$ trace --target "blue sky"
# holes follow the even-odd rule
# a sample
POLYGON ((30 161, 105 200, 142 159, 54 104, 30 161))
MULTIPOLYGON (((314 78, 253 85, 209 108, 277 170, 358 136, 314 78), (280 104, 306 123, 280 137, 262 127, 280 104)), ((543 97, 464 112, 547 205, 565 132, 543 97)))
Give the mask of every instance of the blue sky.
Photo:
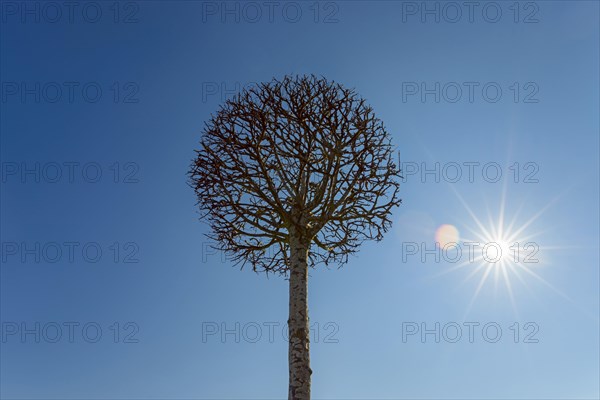
POLYGON ((73 10, 29 2, 1 2, 1 141, 1 322, 0 396, 4 398, 172 398, 285 398, 287 387, 287 347, 282 330, 287 320, 287 281, 238 269, 205 247, 206 226, 198 221, 193 191, 186 185, 186 173, 205 121, 234 88, 288 74, 315 73, 354 88, 371 103, 391 134, 407 174, 401 189, 402 206, 394 211, 394 226, 381 243, 366 243, 345 267, 311 271, 309 305, 314 337, 311 350, 314 398, 479 398, 599 398, 599 342, 598 207, 599 155, 599 5, 592 1, 480 2, 471 15, 463 5, 460 16, 446 3, 426 2, 439 15, 423 13, 421 2, 355 1, 277 3, 272 10, 262 3, 179 1, 77 2, 73 10), (487 265, 463 255, 459 262, 435 261, 433 254, 408 254, 411 244, 433 248, 436 230, 444 224, 455 226, 462 251, 467 240, 519 241, 520 257, 487 265), (422 328, 435 331, 438 322, 440 341, 431 333, 421 337, 422 328), (535 250, 536 263, 523 263, 523 257, 535 250), (453 343, 457 324, 463 334, 453 343))

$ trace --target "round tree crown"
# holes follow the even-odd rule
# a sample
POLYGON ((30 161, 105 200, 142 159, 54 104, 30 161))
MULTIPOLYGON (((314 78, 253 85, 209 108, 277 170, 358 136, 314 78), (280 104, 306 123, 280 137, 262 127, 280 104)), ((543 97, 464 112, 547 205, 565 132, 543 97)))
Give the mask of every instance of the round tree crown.
POLYGON ((216 243, 213 247, 226 252, 243 265, 249 262, 255 271, 287 273, 291 236, 307 247, 311 267, 323 262, 346 263, 364 240, 380 240, 391 225, 391 209, 402 202, 398 197, 400 172, 393 160, 394 150, 382 122, 374 116, 372 108, 353 90, 312 75, 276 79, 245 90, 223 104, 205 125, 204 132, 189 173, 190 183, 197 195, 200 211, 213 230, 208 236, 216 243))

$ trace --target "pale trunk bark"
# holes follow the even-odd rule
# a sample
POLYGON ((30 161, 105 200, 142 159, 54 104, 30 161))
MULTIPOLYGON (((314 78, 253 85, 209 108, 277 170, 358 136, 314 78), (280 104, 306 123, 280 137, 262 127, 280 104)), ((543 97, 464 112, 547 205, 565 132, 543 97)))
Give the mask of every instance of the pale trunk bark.
POLYGON ((288 396, 289 400, 310 399, 311 375, 309 349, 310 336, 307 298, 308 284, 308 265, 307 261, 309 245, 292 235, 290 241, 289 310, 288 328, 289 332, 289 392, 288 396))

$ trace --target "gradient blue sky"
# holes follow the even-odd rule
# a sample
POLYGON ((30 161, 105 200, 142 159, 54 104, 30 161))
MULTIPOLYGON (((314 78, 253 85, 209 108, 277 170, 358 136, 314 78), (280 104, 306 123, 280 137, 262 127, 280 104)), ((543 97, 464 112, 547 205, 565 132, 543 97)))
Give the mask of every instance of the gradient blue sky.
POLYGON ((457 184, 409 175, 402 187, 403 205, 394 212, 395 225, 382 242, 365 244, 358 256, 341 269, 311 271, 309 298, 311 322, 319 324, 319 340, 312 340, 313 398, 541 398, 599 398, 599 162, 599 7, 596 1, 542 1, 519 4, 518 24, 514 22, 514 2, 497 2, 503 13, 497 24, 484 20, 478 7, 470 23, 465 10, 457 23, 404 14, 412 5, 389 1, 341 1, 317 4, 310 2, 297 3, 303 14, 295 24, 292 8, 283 16, 281 2, 270 23, 264 5, 262 18, 252 24, 250 8, 236 23, 234 15, 205 14, 222 2, 178 1, 119 2, 117 24, 113 2, 98 1, 102 14, 97 23, 86 22, 80 13, 87 3, 77 3, 72 24, 66 10, 56 24, 49 8, 37 24, 33 14, 12 14, 22 3, 2 1, 1 18, 1 231, 2 251, 0 307, 3 333, 0 367, 1 398, 189 399, 286 398, 287 385, 287 344, 280 333, 287 320, 287 281, 238 270, 204 248, 206 225, 198 222, 193 191, 186 185, 186 173, 204 122, 222 101, 215 84, 229 88, 291 74, 317 73, 354 88, 369 101, 388 128, 405 161, 432 168, 435 163, 498 162, 504 174, 496 184, 484 180, 478 168, 473 183, 464 176, 457 184), (514 218, 513 232, 537 215, 520 236, 539 244, 539 263, 492 270, 484 282, 480 263, 455 264, 402 256, 407 242, 433 243, 435 229, 442 224, 454 225, 464 239, 476 237, 474 215, 487 231, 500 220, 501 208, 507 223, 514 218), (478 329, 471 344, 466 334, 456 343, 412 336, 402 342, 402 322, 434 323, 495 322, 504 330, 498 343, 487 343, 478 329), (473 103, 464 98, 456 102, 402 95, 403 82, 427 83, 497 83, 504 91, 497 103, 487 102, 476 88, 473 103), (73 344, 64 335, 58 342, 6 334, 13 326, 77 322, 73 344), (258 343, 215 335, 201 339, 206 322, 264 326, 258 343), (79 242, 72 264, 65 253, 53 264, 19 251, 55 243, 79 242), (71 184, 65 162, 90 163, 101 166, 102 176, 97 184, 85 181, 78 166, 71 184), (52 163, 63 164, 63 176, 56 184, 29 174, 22 183, 19 169, 37 164, 53 177, 52 163), (81 336, 81 325, 96 322, 104 332, 98 343, 87 343, 81 336), (53 104, 53 83, 78 82, 71 102, 67 91, 53 104), (95 264, 82 258, 81 247, 91 241, 104 251, 95 264), (87 102, 79 90, 91 81, 102 88, 98 102, 87 102), (536 323, 538 343, 523 343, 524 324, 536 323), (123 343, 126 322, 137 324, 136 343, 123 343), (525 163, 535 163, 537 183, 523 183, 525 163), (31 94, 12 93, 40 82, 40 102, 31 94), (272 344, 264 324, 279 323, 272 344), (508 167, 517 162, 522 170, 517 183, 508 167), (514 343, 511 324, 520 323, 520 343, 514 343), (124 256, 135 250, 138 263, 123 263, 124 256), (521 91, 516 103, 510 86, 517 82, 521 91), (323 342, 335 326, 337 343, 323 342), (118 344, 109 326, 120 323, 118 344), (522 101, 535 88, 537 102, 522 101), (119 242, 118 262, 114 263, 114 242, 119 242), (530 13, 537 23, 522 23, 530 13), (114 184, 115 161, 120 174, 114 184))

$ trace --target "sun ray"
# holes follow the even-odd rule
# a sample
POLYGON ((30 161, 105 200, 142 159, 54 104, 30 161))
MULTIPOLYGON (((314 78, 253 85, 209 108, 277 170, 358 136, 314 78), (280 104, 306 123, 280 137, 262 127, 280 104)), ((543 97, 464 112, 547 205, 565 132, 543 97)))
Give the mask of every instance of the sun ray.
MULTIPOLYGON (((473 262, 468 259, 466 259, 466 260, 452 267, 446 269, 437 273, 437 274, 432 275, 431 278, 437 278, 448 274, 459 269, 468 267, 468 266, 472 265, 473 262)), ((483 257, 479 256, 473 260, 475 261, 479 261, 483 259, 483 257)))
POLYGON ((542 283, 552 290, 557 294, 567 300, 571 302, 574 302, 571 298, 556 288, 551 284, 530 269, 518 263, 514 264, 519 268, 521 268, 523 271, 532 276, 540 282, 542 283))
MULTIPOLYGON (((473 239, 461 238, 464 243, 479 243, 483 246, 488 245, 481 254, 473 258, 469 254, 470 258, 439 273, 433 277, 438 277, 457 270, 463 270, 472 264, 473 267, 458 286, 462 286, 477 275, 481 275, 478 284, 465 312, 465 318, 473 307, 477 299, 489 281, 493 281, 493 295, 498 295, 500 281, 504 281, 503 287, 510 302, 514 313, 518 316, 519 312, 512 281, 512 277, 518 280, 528 292, 532 290, 524 278, 522 272, 539 279, 548 287, 563 297, 568 298, 531 269, 535 267, 524 264, 523 257, 534 256, 541 250, 554 248, 558 246, 549 246, 541 247, 533 241, 548 231, 538 230, 534 233, 528 231, 550 207, 554 205, 561 195, 555 197, 522 224, 517 224, 525 203, 521 203, 514 214, 507 218, 507 188, 506 179, 502 185, 497 212, 495 218, 486 203, 485 208, 487 212, 484 218, 478 217, 473 209, 454 187, 450 185, 451 190, 469 215, 474 226, 465 225, 462 229, 466 230, 473 239), (525 246, 533 246, 535 253, 521 254, 530 247, 525 246), (487 250, 494 251, 493 259, 487 250), (487 221, 487 227, 482 221, 487 221)), ((541 265, 536 263, 536 268, 541 265)))
POLYGON ((561 196, 560 194, 559 196, 557 196, 553 199, 535 214, 526 222, 520 227, 512 233, 512 235, 509 239, 513 239, 517 237, 534 222, 554 204, 561 196))
POLYGON ((507 263, 507 265, 503 265, 501 269, 503 274, 504 280, 507 290, 513 311, 518 320, 519 319, 520 319, 519 313, 513 292, 512 287, 511 281, 508 275, 507 268, 508 270, 509 266, 507 263))
MULTIPOLYGON (((508 179, 504 179, 498 198, 496 213, 490 211, 487 201, 484 200, 484 215, 479 214, 467 202, 453 184, 446 185, 456 197, 470 218, 468 222, 456 227, 462 231, 467 231, 472 240, 460 234, 460 242, 465 245, 479 244, 495 244, 494 249, 501 248, 502 254, 496 252, 497 259, 490 262, 489 253, 485 258, 482 251, 472 258, 471 253, 465 260, 451 266, 427 278, 437 278, 456 271, 465 273, 464 278, 456 286, 456 291, 479 274, 480 277, 474 292, 466 308, 464 319, 470 313, 476 301, 488 283, 493 280, 494 295, 498 295, 498 287, 504 288, 505 295, 509 301, 516 318, 520 314, 517 300, 521 293, 521 288, 539 303, 543 304, 538 297, 528 277, 540 282, 554 293, 577 306, 573 300, 542 277, 539 272, 551 265, 551 260, 546 257, 533 264, 524 263, 523 256, 534 256, 529 253, 523 254, 526 245, 533 244, 537 254, 553 250, 567 250, 583 248, 585 246, 561 245, 550 245, 540 246, 535 241, 549 233, 549 229, 529 231, 531 227, 538 225, 541 217, 574 187, 574 183, 565 188, 524 222, 520 223, 522 214, 531 200, 527 194, 508 214, 510 202, 508 200, 508 179), (504 281, 504 285, 499 286, 500 281, 504 281), (516 287, 515 282, 521 283, 516 287)), ((590 313, 578 306, 579 310, 589 315, 590 313)), ((596 316, 593 321, 599 321, 596 316)), ((508 158, 506 165, 510 164, 508 158)))
POLYGON ((478 285, 473 296, 472 297, 463 316, 463 320, 465 320, 469 313, 477 298, 489 275, 493 268, 488 264, 486 267, 487 269, 480 280, 478 285))
POLYGON ((452 189, 454 193, 465 208, 471 217, 479 228, 485 234, 483 235, 489 236, 489 233, 481 222, 476 216, 472 210, 465 201, 455 188, 451 186, 452 189))

